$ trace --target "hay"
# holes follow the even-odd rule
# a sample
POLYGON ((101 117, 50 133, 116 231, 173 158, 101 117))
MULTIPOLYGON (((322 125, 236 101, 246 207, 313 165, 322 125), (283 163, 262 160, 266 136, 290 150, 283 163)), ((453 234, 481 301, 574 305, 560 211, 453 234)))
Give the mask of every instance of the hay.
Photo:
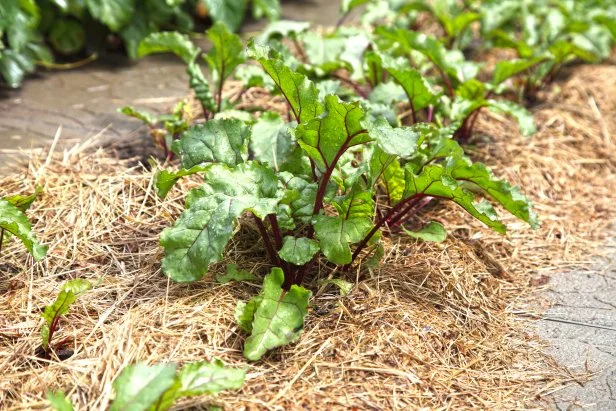
MULTIPOLYGON (((386 257, 378 270, 361 269, 346 278, 357 283, 349 297, 340 298, 335 289, 317 286, 319 279, 340 274, 321 264, 309 285, 316 293, 300 342, 269 353, 262 361, 250 365, 247 380, 242 390, 181 401, 180 408, 222 403, 229 409, 359 409, 478 408, 515 409, 541 406, 541 398, 563 385, 586 377, 571 375, 543 352, 544 343, 533 333, 531 319, 541 310, 539 294, 548 276, 591 261, 590 255, 597 254, 615 213, 614 148, 609 131, 616 129, 615 66, 578 67, 569 79, 557 84, 563 92, 546 96, 546 102, 535 110, 540 132, 529 140, 519 136, 513 123, 497 115, 484 113, 478 124, 480 133, 469 150, 472 156, 494 167, 495 173, 523 186, 535 203, 544 225, 536 233, 508 216, 510 234, 504 237, 493 234, 452 205, 438 204, 421 216, 445 223, 452 235, 443 245, 427 244, 394 235, 386 239, 386 257)), ((218 358, 233 366, 247 366, 240 353, 244 337, 233 322, 233 309, 237 299, 246 299, 258 291, 258 285, 216 284, 212 278, 225 264, 216 265, 204 280, 193 284, 175 284, 161 274, 158 235, 181 212, 184 194, 192 182, 184 182, 163 202, 152 191, 152 172, 135 164, 135 159, 118 160, 112 151, 81 148, 47 158, 34 155, 21 173, 0 180, 0 195, 31 191, 37 183, 44 184, 44 194, 30 212, 37 233, 51 249, 47 259, 35 265, 15 241, 3 250, 0 273, 0 403, 4 409, 46 408, 45 392, 63 389, 81 409, 104 409, 113 397, 111 383, 125 365, 141 360, 151 363, 172 361, 180 363, 218 358), (98 283, 94 290, 82 296, 61 325, 58 338, 72 337, 75 354, 67 360, 41 362, 33 353, 39 344, 40 310, 54 299, 62 282, 70 278, 86 278, 98 283)), ((240 236, 230 245, 227 259, 262 275, 268 270, 256 232, 246 223, 240 236)))

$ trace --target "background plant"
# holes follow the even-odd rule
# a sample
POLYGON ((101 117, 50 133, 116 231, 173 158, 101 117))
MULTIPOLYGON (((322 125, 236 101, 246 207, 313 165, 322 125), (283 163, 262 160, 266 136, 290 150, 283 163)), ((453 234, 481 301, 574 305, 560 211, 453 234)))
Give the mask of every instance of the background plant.
POLYGON ((255 18, 267 18, 273 21, 280 17, 280 6, 278 0, 76 0, 12 0, 3 2, 0 6, 0 75, 9 87, 18 87, 25 75, 34 72, 37 64, 53 68, 54 55, 81 57, 86 53, 92 55, 111 46, 121 44, 130 58, 138 58, 137 48, 140 42, 150 34, 165 30, 176 30, 187 33, 194 29, 196 17, 207 18, 226 25, 232 32, 238 30, 249 10, 255 18))

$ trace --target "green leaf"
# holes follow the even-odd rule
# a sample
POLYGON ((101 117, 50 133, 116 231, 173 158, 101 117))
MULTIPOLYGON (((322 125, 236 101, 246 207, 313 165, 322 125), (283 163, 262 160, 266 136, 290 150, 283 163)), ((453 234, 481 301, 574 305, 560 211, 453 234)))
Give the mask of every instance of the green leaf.
POLYGON ((442 242, 446 240, 447 236, 447 232, 443 225, 437 222, 431 222, 418 231, 411 231, 404 228, 403 227, 403 231, 412 238, 419 239, 430 242, 442 242))
POLYGON ((295 176, 289 172, 279 173, 279 178, 285 187, 285 193, 281 203, 289 207, 290 214, 293 219, 305 223, 310 223, 314 206, 316 200, 317 184, 306 178, 299 176, 295 176))
POLYGON ((259 278, 248 270, 238 270, 236 264, 227 264, 227 273, 224 275, 216 275, 216 281, 221 284, 225 284, 232 281, 240 282, 247 281, 254 281, 259 278))
POLYGON ((212 362, 202 362, 190 363, 183 366, 175 379, 175 383, 168 389, 156 403, 156 410, 158 411, 170 409, 176 401, 181 398, 207 394, 212 395, 227 389, 239 389, 243 384, 245 376, 245 370, 241 369, 227 368, 219 359, 212 362))
POLYGON ((23 211, 22 210, 5 199, 0 199, 0 228, 20 239, 32 256, 38 261, 45 257, 47 250, 47 246, 40 244, 32 231, 31 225, 23 211))
POLYGON ((340 295, 344 297, 348 295, 352 290, 354 286, 354 284, 350 282, 346 281, 342 279, 335 278, 333 279, 327 279, 321 282, 322 285, 326 285, 331 284, 335 285, 340 291, 340 295))
POLYGON ((454 17, 451 21, 451 23, 446 25, 447 30, 449 35, 453 37, 457 37, 471 24, 481 18, 480 14, 472 12, 462 12, 454 17))
POLYGON ((83 26, 78 21, 70 19, 58 19, 53 22, 48 37, 51 44, 55 50, 62 54, 71 55, 69 54, 74 54, 82 50, 86 42, 86 33, 83 26))
POLYGON ((249 360, 255 361, 260 359, 267 351, 296 341, 302 331, 311 292, 297 285, 292 285, 289 291, 285 291, 281 287, 284 281, 284 274, 280 268, 275 267, 265 278, 263 288, 260 294, 262 299, 255 311, 251 335, 246 339, 244 347, 244 356, 249 360))
POLYGON ((369 2, 371 0, 342 0, 340 4, 340 11, 342 14, 347 13, 354 9, 355 8, 360 6, 369 2))
POLYGON ((289 104, 294 117, 298 123, 303 123, 313 119, 322 113, 323 109, 318 98, 318 90, 314 84, 303 75, 293 71, 285 65, 283 61, 276 59, 259 58, 258 60, 279 89, 289 104))
POLYGON ((319 250, 319 244, 314 240, 303 237, 298 238, 291 236, 285 236, 283 240, 283 244, 278 253, 282 259, 292 264, 300 266, 309 262, 319 250))
POLYGON ((525 71, 542 62, 547 58, 544 57, 536 57, 528 59, 519 59, 499 61, 496 65, 493 73, 493 77, 491 83, 495 86, 500 84, 509 78, 525 71))
POLYGON ((70 307, 75 301, 78 296, 92 288, 92 285, 89 281, 81 279, 74 279, 66 282, 63 286, 54 303, 45 307, 42 317, 45 322, 41 328, 42 346, 44 350, 48 349, 50 341, 49 342, 50 332, 53 324, 56 319, 68 313, 70 307))
POLYGON ((405 185, 404 170, 401 166, 396 156, 387 153, 377 146, 371 155, 369 165, 372 185, 376 184, 380 181, 388 197, 389 205, 395 205, 401 200, 404 193, 405 185))
POLYGON ((234 316, 238 325, 244 332, 248 333, 252 333, 252 325, 254 318, 255 312, 262 300, 261 296, 257 295, 251 299, 247 302, 242 301, 238 301, 234 312, 234 316))
POLYGON ((73 411, 73 405, 69 399, 65 395, 65 394, 60 391, 56 392, 49 391, 47 394, 47 398, 50 406, 52 410, 57 411, 73 411))
POLYGON ((268 164, 277 170, 287 161, 295 145, 291 137, 289 130, 289 126, 282 118, 279 114, 272 112, 265 112, 252 127, 252 136, 250 142, 250 150, 255 160, 268 164))
POLYGON ((518 218, 526 222, 534 229, 539 227, 536 213, 533 211, 531 203, 527 197, 521 193, 519 187, 513 187, 507 182, 496 178, 488 167, 481 163, 473 163, 469 160, 465 158, 449 158, 446 162, 446 166, 450 171, 450 175, 457 180, 473 183, 478 187, 503 206, 505 209, 518 218))
POLYGON ((157 173, 154 178, 154 185, 156 192, 159 197, 164 199, 170 190, 180 178, 194 174, 200 172, 206 171, 209 166, 207 165, 205 166, 197 165, 187 169, 181 169, 174 172, 166 170, 162 170, 157 173))
POLYGON ((536 127, 534 121, 532 113, 522 106, 508 100, 488 100, 489 107, 510 115, 515 118, 518 123, 521 133, 525 136, 533 135, 536 131, 536 127))
POLYGON ((116 32, 129 22, 135 10, 135 0, 85 0, 86 4, 91 15, 96 19, 100 21, 110 28, 112 31, 116 32))
POLYGON ((216 104, 210 90, 210 86, 201 69, 197 62, 197 54, 195 54, 192 60, 187 64, 187 73, 189 77, 189 85, 193 90, 197 99, 201 104, 204 110, 208 112, 214 112, 216 108, 216 104))
POLYGON ((342 216, 333 217, 333 216, 320 215, 315 217, 314 222, 314 228, 316 237, 319 241, 322 252, 330 262, 340 265, 349 264, 352 256, 350 246, 348 245, 360 242, 372 227, 372 220, 369 218, 358 218, 346 219, 342 216))
POLYGON ((279 0, 253 0, 252 6, 253 12, 253 16, 255 19, 259 19, 265 16, 268 20, 273 21, 280 19, 281 15, 281 9, 279 0))
POLYGON ((177 32, 159 32, 150 34, 140 42, 137 51, 137 56, 141 58, 151 54, 164 53, 172 53, 181 58, 185 64, 189 64, 201 50, 195 45, 192 42, 187 35, 184 35, 177 32))
POLYGON ((463 187, 464 186, 451 175, 451 169, 440 164, 429 165, 424 167, 419 175, 415 175, 410 165, 405 166, 405 177, 406 185, 403 198, 407 199, 419 196, 429 196, 451 200, 461 206, 471 215, 499 233, 504 234, 506 230, 505 225, 498 221, 497 216, 493 208, 487 203, 475 203, 475 199, 473 193, 463 187))
POLYGON ((212 47, 205 57, 213 74, 213 76, 218 85, 219 90, 225 80, 234 70, 237 66, 245 61, 244 47, 239 36, 228 31, 224 23, 218 22, 211 27, 207 32, 207 37, 212 43, 212 47))
POLYGON ((38 196, 43 190, 43 186, 37 186, 34 193, 26 196, 22 195, 17 195, 4 198, 13 205, 23 212, 27 211, 38 196))
POLYGON ((176 364, 149 366, 142 362, 126 367, 114 381, 112 384, 115 392, 115 398, 111 404, 110 411, 121 411, 125 410, 138 411, 142 411, 149 410, 167 390, 171 388, 175 381, 176 364))
POLYGON ((417 70, 410 68, 398 69, 387 65, 385 68, 395 81, 402 86, 413 109, 416 111, 420 110, 436 102, 438 95, 432 91, 426 80, 417 70))
POLYGON ((319 118, 315 118, 304 124, 300 124, 296 130, 296 137, 300 145, 322 171, 334 167, 337 161, 344 152, 351 147, 371 141, 369 134, 362 124, 364 114, 358 103, 343 103, 335 94, 325 97, 325 104, 326 114, 319 118))
POLYGON ((247 158, 247 147, 250 130, 242 121, 235 119, 215 119, 202 124, 193 126, 183 133, 180 139, 175 141, 172 146, 174 151, 181 156, 183 169, 189 169, 198 165, 204 165, 208 163, 223 163, 232 167, 244 162, 247 158))
POLYGON ((232 235, 239 216, 246 211, 250 211, 260 218, 275 212, 279 200, 278 181, 270 168, 254 163, 242 163, 232 170, 221 164, 214 164, 205 173, 206 184, 190 192, 186 201, 186 209, 172 227, 164 230, 161 235, 160 241, 165 250, 165 255, 162 265, 163 272, 176 281, 195 281, 203 276, 211 263, 220 260, 225 247, 232 235))
POLYGON ((393 128, 384 118, 380 118, 369 126, 369 135, 376 141, 378 145, 385 153, 395 155, 402 158, 407 158, 413 155, 417 150, 419 144, 423 139, 423 135, 425 127, 421 122, 409 127, 403 127, 393 128))
POLYGON ((137 119, 150 126, 154 125, 160 121, 158 117, 154 114, 144 110, 135 109, 134 107, 130 106, 125 106, 118 110, 123 114, 124 114, 130 117, 133 117, 137 119))
POLYGON ((247 5, 247 0, 204 0, 208 10, 209 14, 214 22, 221 22, 225 24, 228 29, 234 32, 238 30, 244 18, 247 5))
POLYGON ((267 44, 270 39, 275 38, 279 39, 292 37, 296 37, 300 33, 304 32, 310 27, 310 23, 306 22, 290 20, 280 20, 282 21, 277 21, 270 24, 265 28, 257 38, 258 43, 267 44))

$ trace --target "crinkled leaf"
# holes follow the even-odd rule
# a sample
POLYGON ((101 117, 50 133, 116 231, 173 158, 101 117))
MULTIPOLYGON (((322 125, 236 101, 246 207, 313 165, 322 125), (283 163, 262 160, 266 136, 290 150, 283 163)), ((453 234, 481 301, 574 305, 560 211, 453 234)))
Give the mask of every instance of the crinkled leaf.
POLYGON ((318 187, 316 183, 305 178, 286 172, 278 175, 285 188, 285 193, 281 203, 289 207, 290 214, 293 219, 305 223, 309 223, 312 217, 313 208, 316 198, 316 194, 318 187))
POLYGON ((313 119, 322 113, 323 109, 318 98, 318 91, 314 83, 307 79, 307 77, 288 68, 283 61, 276 59, 259 58, 258 60, 277 86, 280 91, 289 104, 294 117, 299 123, 303 123, 313 119))
POLYGON ((340 265, 349 264, 352 256, 351 252, 350 245, 361 241, 372 227, 372 220, 369 218, 362 218, 346 219, 342 216, 333 217, 333 216, 320 215, 315 217, 314 224, 315 236, 319 241, 322 252, 330 262, 340 265))
POLYGON ((244 332, 248 333, 252 333, 252 326, 254 318, 255 313, 258 307, 262 300, 262 296, 258 295, 249 300, 248 302, 238 301, 234 312, 234 316, 236 321, 238 325, 244 332))
POLYGON ((331 95, 325 97, 325 104, 326 114, 319 118, 315 118, 304 124, 300 124, 296 130, 296 137, 300 145, 322 171, 334 167, 337 161, 346 150, 356 145, 372 141, 369 135, 362 125, 364 114, 358 103, 343 103, 337 96, 331 95))
POLYGON ((217 275, 215 280, 219 283, 224 284, 233 281, 239 282, 248 281, 254 281, 259 278, 248 270, 238 270, 236 264, 228 264, 226 274, 222 275, 217 275))
POLYGON ((208 12, 214 22, 221 22, 225 24, 228 29, 234 32, 238 30, 244 18, 247 5, 247 0, 204 0, 208 10, 208 12))
POLYGON ((411 231, 404 228, 403 227, 403 231, 408 235, 413 238, 431 242, 442 242, 446 240, 447 235, 447 231, 441 223, 435 222, 430 222, 418 231, 411 231))
POLYGON ((172 387, 176 379, 176 364, 164 364, 149 366, 141 362, 136 364, 127 366, 114 381, 112 384, 115 392, 115 398, 111 404, 110 411, 121 411, 125 410, 138 411, 145 411, 151 408, 168 389, 172 387))
POLYGON ((60 391, 55 392, 49 391, 47 394, 47 399, 52 410, 55 411, 73 411, 73 405, 69 399, 65 395, 65 394, 60 391))
POLYGON ((85 0, 88 9, 91 15, 96 19, 102 22, 113 31, 116 32, 129 22, 135 10, 135 0, 85 0))
POLYGON ((421 123, 408 127, 402 127, 394 128, 383 118, 381 118, 369 126, 369 135, 376 141, 378 145, 385 153, 395 155, 402 158, 407 158, 411 156, 416 152, 418 145, 423 139, 423 127, 421 123))
POLYGON ((243 384, 245 376, 245 370, 236 368, 227 368, 219 359, 212 362, 201 362, 189 363, 183 366, 176 376, 174 384, 160 397, 156 404, 156 411, 166 410, 172 407, 177 400, 181 398, 207 394, 212 395, 224 390, 241 388, 243 384))
POLYGON ((5 199, 0 199, 0 227, 8 233, 20 239, 32 256, 38 261, 45 257, 47 250, 47 246, 41 245, 32 231, 32 227, 25 214, 22 210, 5 199))
POLYGON ((432 91, 425 78, 416 70, 412 68, 399 69, 389 66, 385 66, 386 69, 389 74, 396 82, 402 86, 413 109, 416 111, 420 110, 434 103, 438 97, 437 94, 432 91))
POLYGON ((369 101, 373 103, 388 105, 394 105, 394 103, 404 101, 408 98, 406 93, 404 89, 398 83, 391 81, 379 83, 370 93, 368 97, 369 101))
POLYGON ((244 47, 240 38, 236 34, 230 33, 224 23, 218 22, 211 27, 207 32, 207 36, 212 43, 212 47, 206 55, 206 59, 213 74, 214 79, 218 83, 218 87, 222 87, 222 83, 233 71, 237 66, 245 61, 244 47))
POLYGON ((244 162, 247 158, 247 147, 250 130, 242 121, 235 119, 215 119, 202 124, 194 126, 182 134, 181 138, 173 143, 173 150, 181 156, 183 168, 189 169, 197 165, 203 165, 209 163, 223 163, 229 166, 234 166, 244 162))
POLYGON ((284 260, 295 265, 301 266, 309 262, 319 250, 319 245, 317 241, 304 237, 297 238, 292 236, 284 236, 282 248, 278 252, 279 256, 284 260))
POLYGON ((335 197, 331 202, 340 216, 346 219, 361 219, 363 218, 370 219, 374 216, 375 207, 372 190, 366 190, 355 184, 347 194, 335 197))
POLYGON ((255 160, 265 163, 278 170, 280 166, 287 162, 289 156, 295 145, 292 139, 289 130, 289 126, 282 118, 279 114, 272 112, 267 112, 261 115, 252 128, 252 136, 250 142, 250 149, 255 160))
POLYGON ((260 294, 262 299, 255 312, 252 328, 252 334, 246 339, 244 347, 244 356, 249 360, 255 361, 261 358, 268 350, 294 342, 299 336, 303 327, 311 292, 297 285, 292 285, 288 291, 283 290, 284 274, 280 268, 275 267, 265 278, 262 290, 260 294))
POLYGON ((163 272, 176 281, 194 281, 200 279, 206 272, 210 264, 220 260, 227 243, 231 237, 238 218, 246 211, 251 211, 260 218, 275 212, 279 201, 278 182, 272 170, 264 166, 252 163, 243 163, 232 169, 220 164, 214 164, 205 173, 206 183, 199 188, 191 190, 186 201, 186 209, 172 227, 164 230, 161 235, 160 241, 165 250, 165 255, 162 265, 163 272))
POLYGON ((177 32, 157 32, 149 35, 140 42, 137 51, 137 56, 140 58, 151 54, 172 52, 173 53, 182 59, 188 65, 201 50, 195 45, 194 45, 188 36, 177 32))
POLYGON ((216 105, 211 92, 209 84, 196 60, 197 55, 195 54, 192 60, 187 64, 187 73, 189 77, 189 85, 195 91, 195 96, 199 101, 204 109, 209 112, 215 112, 216 105))

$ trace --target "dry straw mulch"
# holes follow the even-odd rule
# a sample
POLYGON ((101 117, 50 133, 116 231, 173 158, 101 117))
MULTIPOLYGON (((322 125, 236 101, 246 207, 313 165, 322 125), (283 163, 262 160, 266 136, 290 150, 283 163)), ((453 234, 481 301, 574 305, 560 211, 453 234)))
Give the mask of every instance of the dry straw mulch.
MULTIPOLYGON (((235 302, 258 292, 258 284, 215 284, 212 276, 225 265, 217 265, 203 281, 191 284, 174 284, 161 274, 158 235, 181 211, 187 182, 162 201, 152 191, 152 173, 128 160, 118 160, 111 151, 79 148, 47 158, 34 156, 21 173, 0 180, 0 194, 31 191, 37 182, 44 185, 44 194, 30 212, 36 231, 51 250, 45 261, 35 264, 14 241, 3 252, 0 270, 0 403, 3 409, 45 409, 48 390, 64 390, 80 409, 104 409, 113 397, 111 383, 124 366, 142 360, 151 363, 170 361, 182 363, 219 357, 232 366, 248 366, 247 381, 241 391, 224 393, 215 398, 192 398, 179 404, 180 408, 222 404, 229 409, 454 409, 475 408, 512 409, 542 406, 542 396, 581 377, 570 374, 542 352, 545 346, 532 331, 532 317, 540 311, 536 297, 549 276, 588 262, 596 254, 616 211, 614 144, 609 133, 616 129, 616 66, 580 66, 554 86, 561 91, 547 95, 544 103, 534 109, 540 132, 529 139, 519 136, 513 123, 494 114, 484 114, 480 121, 480 132, 469 152, 494 168, 496 174, 522 186, 535 203, 543 225, 537 232, 507 216, 510 232, 506 237, 495 235, 452 205, 436 205, 421 218, 443 221, 452 234, 443 245, 426 244, 395 235, 386 238, 386 254, 380 269, 363 269, 346 278, 357 283, 349 297, 340 298, 335 289, 318 286, 318 279, 339 275, 321 264, 310 286, 316 295, 300 342, 269 353, 263 361, 247 365, 240 354, 244 337, 232 321, 235 302), (72 336, 75 355, 64 361, 40 361, 33 354, 39 344, 40 310, 54 299, 64 280, 79 277, 98 283, 94 290, 82 296, 62 324, 58 338, 72 336)), ((241 237, 229 247, 228 259, 263 275, 267 270, 261 245, 254 230, 245 223, 241 237)))

